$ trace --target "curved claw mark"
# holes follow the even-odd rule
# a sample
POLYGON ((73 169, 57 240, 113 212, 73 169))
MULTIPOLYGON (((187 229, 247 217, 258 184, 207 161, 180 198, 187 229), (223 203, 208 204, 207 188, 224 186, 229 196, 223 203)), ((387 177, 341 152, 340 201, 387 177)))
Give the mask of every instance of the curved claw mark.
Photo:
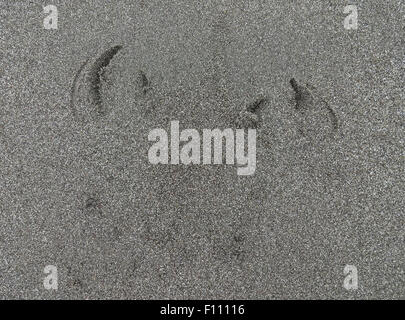
POLYGON ((75 102, 77 89, 79 78, 82 72, 90 59, 89 57, 80 67, 75 75, 72 86, 71 93, 71 99, 70 104, 73 112, 75 116, 77 112, 75 108, 75 102))
POLYGON ((90 69, 89 76, 89 81, 91 86, 90 89, 90 93, 92 97, 93 103, 98 107, 98 111, 102 114, 101 103, 102 103, 100 90, 101 88, 101 74, 104 68, 108 66, 113 57, 118 53, 118 51, 122 49, 122 45, 118 45, 109 49, 103 53, 100 57, 95 60, 90 69))
POLYGON ((96 106, 98 112, 101 114, 103 113, 101 101, 101 95, 100 90, 102 81, 101 80, 104 70, 109 64, 111 60, 122 47, 123 46, 118 45, 109 49, 103 53, 88 67, 89 61, 94 59, 92 57, 88 58, 80 67, 76 73, 73 82, 71 91, 70 102, 71 108, 74 115, 77 116, 78 112, 77 100, 79 99, 80 87, 85 80, 85 85, 89 99, 85 100, 90 101, 96 106))

